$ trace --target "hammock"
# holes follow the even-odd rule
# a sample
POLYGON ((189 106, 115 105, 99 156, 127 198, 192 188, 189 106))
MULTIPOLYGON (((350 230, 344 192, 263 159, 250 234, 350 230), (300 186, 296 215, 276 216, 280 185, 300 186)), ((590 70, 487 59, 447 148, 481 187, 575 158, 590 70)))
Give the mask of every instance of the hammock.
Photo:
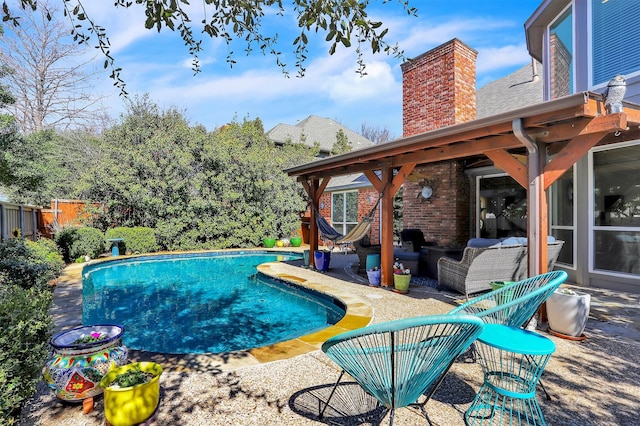
POLYGON ((325 239, 329 240, 334 244, 347 244, 356 242, 362 239, 366 235, 367 235, 372 225, 373 215, 366 216, 352 229, 345 235, 341 234, 330 225, 323 216, 316 212, 316 222, 319 231, 325 239))

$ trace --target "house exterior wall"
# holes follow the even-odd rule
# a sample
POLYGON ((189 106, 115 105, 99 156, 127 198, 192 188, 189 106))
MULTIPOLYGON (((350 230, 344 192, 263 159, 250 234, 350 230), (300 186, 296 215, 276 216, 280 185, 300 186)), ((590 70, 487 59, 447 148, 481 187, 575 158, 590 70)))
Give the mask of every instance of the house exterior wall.
MULTIPOLYGON (((546 0, 543 4, 525 24, 530 54, 541 59, 544 66, 544 100, 554 99, 559 93, 558 88, 566 85, 566 81, 556 81, 557 77, 563 75, 563 69, 551 69, 552 57, 557 58, 567 52, 558 52, 555 41, 549 35, 546 29, 567 6, 571 6, 574 42, 572 48, 573 57, 567 56, 564 66, 569 67, 568 60, 573 60, 573 92, 592 91, 602 92, 605 88, 606 83, 593 86, 590 75, 592 67, 591 36, 592 18, 599 19, 591 15, 590 1, 546 0)), ((594 268, 595 249, 593 220, 588 214, 594 210, 593 201, 595 197, 592 180, 594 171, 589 161, 589 156, 585 156, 575 164, 574 199, 576 204, 574 220, 574 265, 559 264, 556 266, 567 271, 570 281, 580 285, 636 292, 640 292, 640 275, 636 273, 620 273, 594 268)), ((635 72, 626 76, 627 88, 624 101, 640 103, 640 74, 635 72)), ((614 29, 617 33, 625 34, 625 28, 622 24, 614 29)), ((618 149, 617 145, 610 145, 611 149, 618 149)))
MULTIPOLYGON (((456 38, 421 55, 402 65, 403 77, 403 133, 404 137, 476 119, 476 62, 477 52, 456 38)), ((434 188, 434 195, 427 201, 420 196, 421 187, 418 182, 406 181, 403 187, 403 227, 421 229, 427 241, 435 241, 441 245, 466 242, 470 232, 470 206, 469 183, 463 172, 463 163, 456 161, 446 161, 415 168, 418 174, 428 176, 429 184, 434 188)))

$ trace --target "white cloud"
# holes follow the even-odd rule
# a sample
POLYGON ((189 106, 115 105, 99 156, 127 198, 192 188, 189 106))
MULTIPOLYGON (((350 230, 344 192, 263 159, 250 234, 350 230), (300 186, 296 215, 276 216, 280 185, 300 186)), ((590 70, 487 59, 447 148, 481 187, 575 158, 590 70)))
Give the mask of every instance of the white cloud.
POLYGON ((488 72, 507 67, 529 63, 531 59, 528 53, 526 45, 522 44, 520 45, 511 45, 499 47, 484 48, 478 49, 477 70, 478 73, 488 72))
POLYGON ((377 61, 372 63, 368 63, 365 70, 368 75, 362 76, 356 73, 356 67, 351 67, 345 70, 340 74, 329 77, 325 85, 331 99, 337 103, 350 103, 363 102, 368 100, 374 102, 382 98, 402 90, 401 85, 394 78, 390 65, 387 62, 377 61))

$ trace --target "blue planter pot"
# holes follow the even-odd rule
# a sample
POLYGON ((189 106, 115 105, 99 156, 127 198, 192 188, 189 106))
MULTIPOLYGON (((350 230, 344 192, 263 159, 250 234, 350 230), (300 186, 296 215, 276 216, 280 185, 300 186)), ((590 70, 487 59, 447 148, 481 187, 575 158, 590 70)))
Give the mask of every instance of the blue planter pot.
POLYGON ((317 270, 323 272, 329 269, 330 258, 331 252, 329 251, 321 251, 319 250, 314 252, 314 256, 315 266, 317 270))

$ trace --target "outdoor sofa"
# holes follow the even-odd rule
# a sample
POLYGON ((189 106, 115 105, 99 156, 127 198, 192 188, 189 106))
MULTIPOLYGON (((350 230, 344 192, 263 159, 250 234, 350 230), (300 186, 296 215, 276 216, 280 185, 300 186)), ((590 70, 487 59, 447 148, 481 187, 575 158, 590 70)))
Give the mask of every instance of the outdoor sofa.
MULTIPOLYGON (((518 281, 527 278, 528 268, 527 243, 526 238, 507 238, 503 240, 472 239, 465 248, 460 261, 444 257, 438 260, 438 287, 445 286, 464 294, 468 299, 468 295, 492 289, 490 283, 494 281, 518 281)), ((549 236, 548 245, 548 270, 552 271, 564 242, 549 236)))

